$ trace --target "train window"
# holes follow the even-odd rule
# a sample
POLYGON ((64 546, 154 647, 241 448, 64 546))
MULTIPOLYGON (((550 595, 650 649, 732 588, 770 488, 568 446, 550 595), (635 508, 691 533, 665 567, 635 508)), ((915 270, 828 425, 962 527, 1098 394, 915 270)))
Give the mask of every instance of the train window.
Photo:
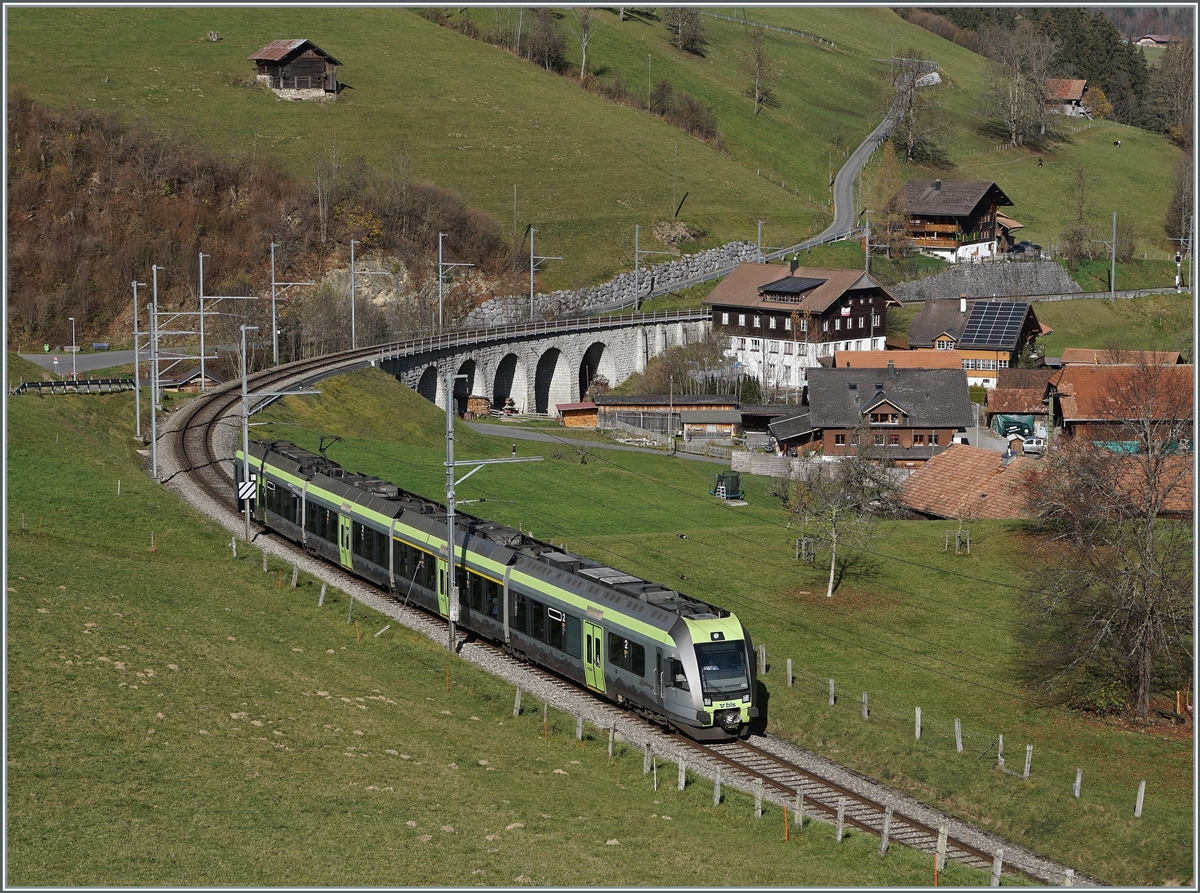
POLYGON ((581 626, 579 618, 567 614, 566 619, 566 634, 565 649, 568 654, 577 659, 581 657, 581 626))
POLYGON ((645 648, 640 644, 610 633, 609 638, 609 660, 610 664, 620 667, 641 677, 645 675, 645 648))
POLYGON ((545 641, 551 646, 559 650, 564 650, 564 642, 566 623, 564 615, 560 612, 552 608, 547 608, 547 636, 545 641))
POLYGON ((527 611, 526 598, 521 595, 516 595, 513 600, 512 607, 512 615, 511 627, 515 630, 522 633, 527 633, 527 611))
POLYGON ((529 611, 530 613, 530 633, 532 637, 541 641, 546 641, 545 628, 545 606, 541 603, 530 599, 529 611))
POLYGON ((679 660, 671 659, 669 662, 670 667, 668 680, 673 686, 682 690, 690 691, 690 687, 687 681, 682 664, 679 660))
POLYGON ((485 613, 492 618, 499 619, 501 609, 502 593, 502 589, 500 585, 490 580, 486 580, 484 593, 486 606, 485 613))

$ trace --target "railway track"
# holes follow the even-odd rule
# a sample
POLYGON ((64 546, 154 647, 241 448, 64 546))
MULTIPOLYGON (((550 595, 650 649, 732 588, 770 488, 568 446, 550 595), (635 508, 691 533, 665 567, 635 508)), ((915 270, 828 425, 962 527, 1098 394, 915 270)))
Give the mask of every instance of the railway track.
MULTIPOLYGON (((807 816, 836 824, 840 810, 843 826, 882 838, 886 823, 888 841, 933 854, 939 850, 939 826, 945 829, 944 858, 990 872, 998 849, 1003 851, 1003 872, 1047 884, 1101 885, 1096 879, 1070 873, 1067 868, 1013 844, 973 828, 842 767, 807 768, 766 748, 795 748, 764 735, 752 740, 701 744, 668 733, 650 723, 591 696, 558 677, 521 662, 488 643, 459 634, 457 653, 493 669, 508 680, 534 679, 542 692, 534 696, 564 711, 585 716, 594 727, 618 729, 627 741, 647 747, 662 758, 683 762, 692 771, 784 807, 794 808, 801 793, 807 816), (853 779, 853 786, 834 779, 853 779)), ((200 490, 209 504, 200 508, 236 519, 231 447, 240 443, 241 393, 240 381, 196 399, 175 413, 162 436, 164 459, 170 469, 163 482, 200 490)), ((327 564, 321 563, 286 541, 271 538, 269 548, 298 562, 310 562, 309 571, 354 594, 356 599, 437 641, 445 642, 446 624, 327 564)), ((378 347, 290 364, 248 376, 251 412, 273 398, 265 394, 296 389, 301 385, 362 366, 381 355, 378 347)))

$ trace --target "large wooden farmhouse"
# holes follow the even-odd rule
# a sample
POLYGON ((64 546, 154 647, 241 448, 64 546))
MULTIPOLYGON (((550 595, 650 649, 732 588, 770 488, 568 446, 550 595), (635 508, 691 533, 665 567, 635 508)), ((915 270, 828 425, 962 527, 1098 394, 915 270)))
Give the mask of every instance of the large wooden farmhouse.
POLYGON ((1002 235, 997 208, 1014 204, 994 182, 937 180, 909 180, 904 184, 902 195, 912 245, 920 251, 938 256, 953 263, 993 257, 997 254, 1002 235))
POLYGON ((901 303, 872 277, 858 270, 839 270, 742 263, 711 291, 703 303, 712 308, 714 333, 730 337, 728 354, 736 359, 745 373, 754 377, 771 389, 800 389, 807 383, 807 371, 819 364, 821 358, 832 358, 836 351, 884 349, 887 308, 901 303))
POLYGON ((957 300, 926 300, 909 327, 909 347, 958 352, 970 384, 995 387, 999 370, 1015 367, 1024 348, 1037 338, 1051 332, 1039 323, 1029 302, 989 300, 971 300, 961 297, 957 300))
POLYGON ((256 76, 269 87, 286 98, 312 98, 338 93, 337 70, 340 62, 307 39, 274 40, 247 58, 256 63, 256 76))

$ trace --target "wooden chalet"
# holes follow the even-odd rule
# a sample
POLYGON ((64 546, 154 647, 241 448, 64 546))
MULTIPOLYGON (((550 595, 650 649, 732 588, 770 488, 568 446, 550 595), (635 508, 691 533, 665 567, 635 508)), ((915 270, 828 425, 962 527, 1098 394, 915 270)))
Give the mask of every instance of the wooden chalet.
POLYGON ((1002 235, 997 208, 1014 204, 994 182, 983 181, 909 180, 904 184, 902 195, 912 245, 922 252, 935 255, 954 263, 996 256, 1002 235))
POLYGON ((1074 364, 1065 366, 1050 379, 1048 393, 1055 430, 1069 436, 1083 437, 1094 442, 1112 444, 1117 449, 1130 449, 1129 444, 1135 444, 1140 428, 1129 420, 1144 409, 1134 403, 1152 403, 1158 417, 1151 421, 1160 426, 1171 422, 1181 449, 1191 452, 1194 433, 1193 367, 1189 365, 1159 365, 1147 363, 1143 365, 1098 365, 1074 364))
POLYGON ((922 463, 951 445, 955 433, 975 423, 965 372, 960 369, 897 369, 892 367, 885 370, 848 368, 810 370, 808 426, 820 432, 819 445, 826 456, 854 455, 857 450, 856 440, 864 426, 874 446, 899 465, 909 467, 922 463))
POLYGON ((337 93, 339 88, 337 73, 340 62, 307 39, 283 39, 273 41, 247 58, 256 64, 256 76, 272 89, 287 97, 304 98, 337 93))
POLYGON ((728 355, 734 358, 744 372, 760 380, 769 389, 802 389, 808 373, 822 358, 831 359, 836 351, 883 349, 888 306, 901 306, 900 302, 871 276, 860 271, 742 263, 711 291, 703 303, 712 309, 714 333, 729 337, 728 355))
POLYGON ((1091 110, 1083 104, 1083 98, 1086 92, 1087 81, 1079 79, 1056 79, 1052 78, 1045 81, 1045 101, 1047 110, 1053 113, 1071 117, 1091 117, 1091 110))
POLYGON ((947 351, 955 350, 960 354, 962 367, 967 373, 970 385, 995 386, 999 370, 1015 367, 1025 346, 1050 331, 1039 323, 1029 302, 986 300, 969 300, 962 296, 957 300, 927 300, 910 325, 909 344, 911 348, 928 348, 947 351))

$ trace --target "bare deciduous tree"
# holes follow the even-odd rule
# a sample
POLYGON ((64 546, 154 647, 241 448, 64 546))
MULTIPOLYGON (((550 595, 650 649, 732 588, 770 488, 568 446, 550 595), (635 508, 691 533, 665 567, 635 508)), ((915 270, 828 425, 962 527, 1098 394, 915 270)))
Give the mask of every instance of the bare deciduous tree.
POLYGON ((685 52, 700 55, 707 43, 699 8, 690 7, 672 7, 667 9, 665 18, 670 37, 670 43, 685 52))
POLYGON ((1020 146, 1044 136, 1049 114, 1046 104, 1045 84, 1059 49, 1056 41, 1038 32, 1032 23, 1025 21, 1012 31, 996 28, 988 29, 985 42, 993 47, 988 67, 987 86, 981 98, 982 113, 1002 123, 1012 146, 1020 146))
POLYGON ((745 49, 742 55, 742 66, 744 71, 753 81, 747 92, 753 97, 753 111, 756 116, 762 105, 771 103, 774 98, 774 87, 777 77, 777 71, 767 52, 763 29, 750 25, 744 25, 745 49))
POLYGON ((944 112, 943 94, 940 86, 927 80, 937 69, 926 59, 921 51, 911 48, 904 52, 904 57, 896 60, 893 75, 894 105, 897 115, 891 138, 896 144, 905 162, 936 162, 942 160, 945 154, 943 144, 950 131, 949 117, 944 112))
POLYGON ((1081 434, 1060 437, 1029 484, 1029 500, 1043 537, 1040 554, 1049 582, 1023 599, 1035 641, 1029 668, 1035 681, 1066 701, 1102 709, 1113 707, 1111 691, 1120 691, 1127 714, 1145 721, 1155 684, 1170 688, 1190 678, 1193 613, 1193 535, 1191 521, 1193 406, 1190 367, 1160 365, 1140 351, 1125 365, 1116 367, 1108 392, 1118 395, 1127 419, 1103 436, 1112 440, 1096 443, 1081 434))
POLYGON ((577 27, 575 34, 580 46, 581 52, 580 77, 582 81, 587 76, 587 59, 588 47, 596 21, 595 15, 590 7, 578 7, 573 11, 577 27))

